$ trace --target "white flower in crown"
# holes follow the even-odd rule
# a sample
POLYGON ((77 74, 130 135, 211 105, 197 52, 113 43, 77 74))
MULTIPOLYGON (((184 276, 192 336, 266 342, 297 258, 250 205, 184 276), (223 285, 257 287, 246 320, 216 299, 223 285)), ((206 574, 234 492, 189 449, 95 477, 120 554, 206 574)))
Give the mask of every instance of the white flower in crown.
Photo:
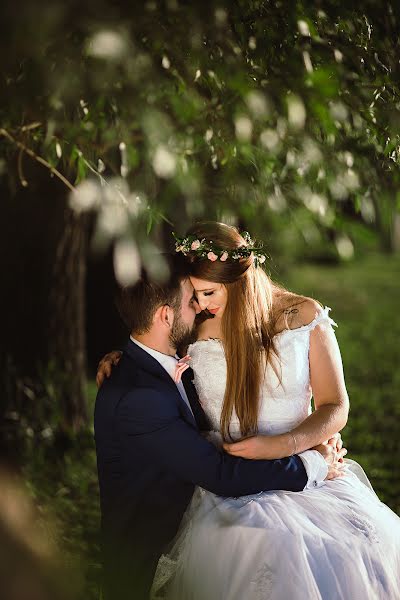
POLYGON ((262 264, 264 263, 266 259, 265 255, 262 255, 258 256, 258 261, 261 265, 262 264))
POLYGON ((214 252, 210 251, 207 255, 207 258, 211 261, 213 262, 217 260, 218 258, 218 257, 214 252))
POLYGON ((225 262, 227 259, 229 255, 228 256, 228 252, 224 251, 222 255, 220 257, 220 261, 225 262))
POLYGON ((192 242, 191 246, 191 250, 196 251, 194 250, 198 250, 201 244, 199 240, 197 238, 196 240, 192 242))

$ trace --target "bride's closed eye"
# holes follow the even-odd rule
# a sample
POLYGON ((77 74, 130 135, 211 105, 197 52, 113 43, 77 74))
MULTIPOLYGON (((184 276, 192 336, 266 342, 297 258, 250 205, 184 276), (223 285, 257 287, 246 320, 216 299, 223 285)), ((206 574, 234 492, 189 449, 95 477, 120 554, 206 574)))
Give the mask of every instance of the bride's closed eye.
POLYGON ((203 292, 204 296, 209 296, 213 294, 214 292, 212 291, 210 292, 203 292))

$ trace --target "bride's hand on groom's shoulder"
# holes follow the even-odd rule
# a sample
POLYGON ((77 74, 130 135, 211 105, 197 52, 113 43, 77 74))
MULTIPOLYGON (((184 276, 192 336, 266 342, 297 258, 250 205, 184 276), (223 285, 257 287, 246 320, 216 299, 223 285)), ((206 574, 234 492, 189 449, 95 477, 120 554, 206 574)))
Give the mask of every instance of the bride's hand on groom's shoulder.
POLYGON ((223 447, 225 451, 233 456, 254 460, 269 460, 283 458, 290 455, 284 437, 279 435, 274 436, 259 435, 247 438, 235 443, 224 443, 223 447))
POLYGON ((106 354, 100 361, 98 365, 96 377, 96 383, 98 388, 100 387, 106 378, 110 377, 112 370, 113 366, 117 365, 121 359, 122 353, 121 351, 113 351, 106 354))

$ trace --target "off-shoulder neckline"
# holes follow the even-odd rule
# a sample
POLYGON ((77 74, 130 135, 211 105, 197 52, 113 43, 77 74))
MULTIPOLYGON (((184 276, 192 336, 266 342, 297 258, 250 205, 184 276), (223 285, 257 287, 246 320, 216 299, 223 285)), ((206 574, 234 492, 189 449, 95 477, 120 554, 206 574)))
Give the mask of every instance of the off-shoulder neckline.
POLYGON ((286 333, 293 332, 310 331, 316 327, 322 321, 326 320, 332 325, 337 326, 337 323, 329 316, 329 312, 332 311, 330 307, 325 306, 321 310, 316 316, 310 323, 296 328, 290 329, 285 329, 275 334, 274 338, 286 333))
MULTIPOLYGON (((329 317, 330 307, 325 306, 316 316, 309 324, 301 326, 296 328, 290 329, 285 329, 275 334, 273 339, 278 338, 284 334, 291 333, 299 332, 310 331, 315 328, 320 321, 327 319, 330 324, 337 326, 337 324, 329 317)), ((196 343, 205 342, 216 342, 222 345, 222 339, 218 338, 210 337, 209 338, 199 339, 189 345, 193 347, 196 343)))

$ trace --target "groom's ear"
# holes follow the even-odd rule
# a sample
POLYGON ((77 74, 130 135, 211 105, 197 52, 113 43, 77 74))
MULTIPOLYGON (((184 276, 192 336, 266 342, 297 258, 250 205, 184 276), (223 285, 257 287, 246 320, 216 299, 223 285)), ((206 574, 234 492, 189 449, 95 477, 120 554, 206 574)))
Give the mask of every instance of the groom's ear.
POLYGON ((160 323, 161 324, 169 328, 172 327, 174 318, 174 314, 172 309, 169 305, 165 304, 157 309, 155 316, 159 321, 160 323))

